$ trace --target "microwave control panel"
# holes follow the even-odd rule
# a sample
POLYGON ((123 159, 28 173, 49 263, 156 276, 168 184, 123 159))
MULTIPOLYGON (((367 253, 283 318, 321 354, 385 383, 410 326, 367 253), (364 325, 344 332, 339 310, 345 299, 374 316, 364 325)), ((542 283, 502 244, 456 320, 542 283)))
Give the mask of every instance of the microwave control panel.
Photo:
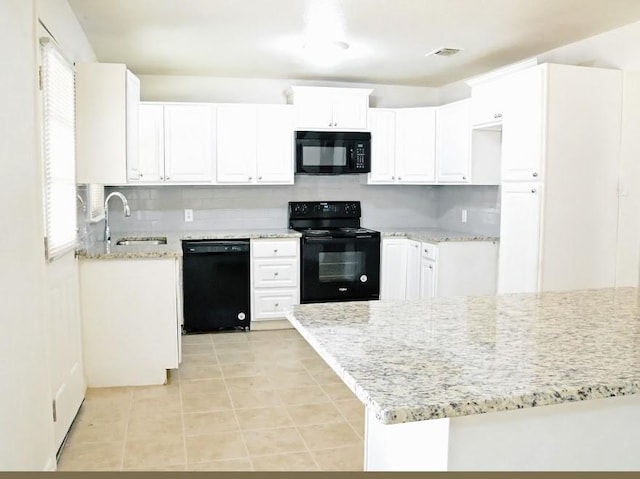
POLYGON ((355 161, 355 168, 363 170, 366 169, 366 147, 364 143, 357 143, 354 145, 355 161))

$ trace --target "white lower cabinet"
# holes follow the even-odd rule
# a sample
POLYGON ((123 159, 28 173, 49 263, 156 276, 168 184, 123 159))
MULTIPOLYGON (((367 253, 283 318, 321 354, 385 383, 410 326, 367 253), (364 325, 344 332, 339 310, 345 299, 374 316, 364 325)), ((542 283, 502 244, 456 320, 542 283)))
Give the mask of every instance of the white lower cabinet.
POLYGON ((252 320, 256 321, 276 319, 284 319, 287 309, 294 304, 299 304, 299 238, 279 238, 277 239, 251 239, 252 309, 252 320))
POLYGON ((80 264, 80 296, 84 361, 86 378, 88 387, 131 386, 161 384, 166 383, 168 369, 176 369, 180 363, 181 319, 181 307, 179 279, 179 261, 175 258, 153 259, 81 259, 80 264))
POLYGON ((496 290, 498 258, 498 245, 496 241, 449 241, 436 243, 420 242, 404 238, 395 238, 382 240, 381 283, 381 300, 412 299, 464 295, 495 294, 496 290))

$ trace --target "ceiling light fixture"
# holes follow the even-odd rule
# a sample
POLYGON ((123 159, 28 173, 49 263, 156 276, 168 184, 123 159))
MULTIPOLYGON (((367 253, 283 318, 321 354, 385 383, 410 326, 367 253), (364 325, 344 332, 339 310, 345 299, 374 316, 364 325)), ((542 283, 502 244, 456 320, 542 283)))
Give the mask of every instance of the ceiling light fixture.
POLYGON ((344 53, 351 47, 347 42, 317 38, 308 40, 303 45, 304 59, 320 66, 330 66, 338 63, 342 60, 344 53))
POLYGON ((440 47, 426 54, 425 55, 425 56, 429 56, 433 55, 446 57, 448 56, 452 56, 458 53, 462 50, 461 48, 441 47, 440 47))

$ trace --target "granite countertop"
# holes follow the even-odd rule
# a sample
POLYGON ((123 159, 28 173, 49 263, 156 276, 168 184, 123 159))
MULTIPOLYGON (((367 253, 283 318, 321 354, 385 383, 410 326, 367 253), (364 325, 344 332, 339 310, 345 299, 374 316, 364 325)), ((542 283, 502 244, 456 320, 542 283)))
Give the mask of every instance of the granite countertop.
POLYGON ((493 412, 638 393, 640 389, 640 290, 636 288, 610 289, 468 297, 455 297, 403 302, 383 302, 379 301, 297 305, 288 313, 290 321, 365 405, 371 407, 382 424, 390 424, 493 412))
POLYGON ((478 234, 461 232, 437 228, 382 228, 380 230, 382 238, 403 237, 414 240, 437 243, 439 242, 468 241, 498 241, 499 237, 478 234))
POLYGON ((105 242, 98 242, 88 248, 79 250, 75 253, 79 258, 94 259, 126 259, 149 258, 182 257, 182 240, 244 239, 273 238, 299 238, 301 233, 288 229, 279 229, 259 230, 214 231, 172 232, 140 233, 113 233, 111 245, 107 248, 105 242), (158 237, 167 237, 167 245, 139 245, 119 246, 114 243, 122 238, 155 238, 158 237))

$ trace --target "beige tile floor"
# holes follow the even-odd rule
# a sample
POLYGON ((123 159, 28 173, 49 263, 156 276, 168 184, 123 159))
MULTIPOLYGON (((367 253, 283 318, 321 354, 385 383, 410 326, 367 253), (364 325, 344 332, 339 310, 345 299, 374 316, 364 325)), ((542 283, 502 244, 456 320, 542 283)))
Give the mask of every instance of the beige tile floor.
POLYGON ((86 398, 63 449, 58 466, 58 470, 152 470, 156 471, 285 470, 357 471, 363 468, 364 407, 351 392, 294 329, 269 331, 231 332, 183 336, 183 361, 179 369, 170 371, 168 385, 161 386, 88 389, 86 398))

